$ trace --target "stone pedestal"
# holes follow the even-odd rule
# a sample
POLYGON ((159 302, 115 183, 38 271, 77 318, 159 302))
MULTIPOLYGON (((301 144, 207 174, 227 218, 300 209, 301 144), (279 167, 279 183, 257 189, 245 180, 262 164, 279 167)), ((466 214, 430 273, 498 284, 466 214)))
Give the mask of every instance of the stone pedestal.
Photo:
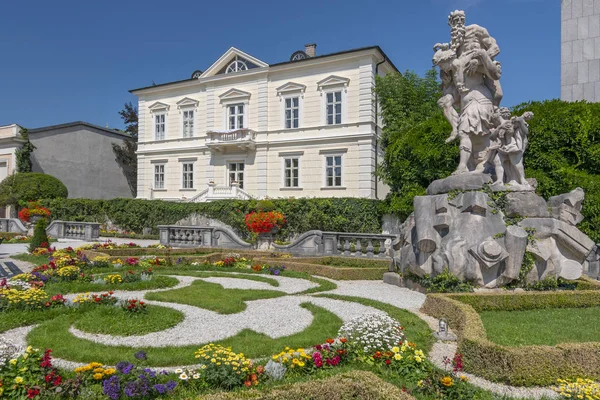
POLYGON ((258 233, 257 250, 269 251, 268 250, 273 250, 273 241, 274 243, 273 234, 271 233, 260 233, 259 235, 258 233))

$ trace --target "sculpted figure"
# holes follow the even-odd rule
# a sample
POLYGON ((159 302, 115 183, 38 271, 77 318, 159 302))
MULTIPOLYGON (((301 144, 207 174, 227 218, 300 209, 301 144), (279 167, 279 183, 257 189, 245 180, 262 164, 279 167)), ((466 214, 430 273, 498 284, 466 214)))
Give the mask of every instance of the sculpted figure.
POLYGON ((465 15, 463 11, 453 11, 448 18, 451 29, 451 42, 447 44, 436 44, 435 49, 434 63, 440 66, 440 77, 442 81, 443 96, 438 102, 452 127, 452 132, 447 142, 451 141, 458 137, 460 141, 460 163, 454 174, 461 174, 474 170, 483 173, 489 145, 489 136, 493 127, 492 118, 494 107, 499 105, 502 97, 502 90, 498 81, 501 75, 501 65, 494 59, 500 51, 494 38, 490 36, 486 29, 476 25, 465 26, 465 15), (459 114, 455 107, 461 109, 459 114))

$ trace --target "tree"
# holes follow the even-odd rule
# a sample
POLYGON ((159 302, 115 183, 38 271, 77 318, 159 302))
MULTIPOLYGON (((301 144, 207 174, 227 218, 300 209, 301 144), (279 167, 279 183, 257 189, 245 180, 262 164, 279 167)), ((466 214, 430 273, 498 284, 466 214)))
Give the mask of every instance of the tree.
POLYGON ((137 157, 136 153, 137 149, 138 133, 138 109, 130 102, 124 104, 124 109, 118 112, 126 126, 125 132, 130 135, 121 143, 113 143, 112 146, 117 161, 123 169, 129 185, 131 192, 134 197, 137 195, 137 157))
POLYGON ((392 211, 404 220, 413 211, 413 196, 425 194, 425 190, 431 181, 450 175, 456 166, 458 158, 458 147, 445 144, 445 140, 452 131, 436 101, 441 97, 440 87, 435 70, 431 69, 422 78, 410 71, 400 74, 396 73, 377 78, 375 91, 379 99, 384 126, 381 143, 384 154, 383 161, 378 167, 377 173, 391 189, 388 199, 392 211))
POLYGON ((31 155, 36 148, 30 141, 28 134, 28 129, 22 128, 19 132, 22 138, 26 141, 23 146, 15 151, 16 161, 16 166, 17 172, 32 172, 32 166, 31 155))
POLYGON ((0 206, 17 206, 21 203, 43 199, 67 198, 68 191, 65 185, 59 180, 53 176, 41 173, 17 173, 9 176, 0 183, 0 206))

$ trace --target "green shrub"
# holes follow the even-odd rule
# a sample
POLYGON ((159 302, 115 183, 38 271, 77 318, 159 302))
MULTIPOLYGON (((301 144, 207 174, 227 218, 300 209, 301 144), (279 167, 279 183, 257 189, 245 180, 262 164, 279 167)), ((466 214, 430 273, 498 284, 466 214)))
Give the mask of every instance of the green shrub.
POLYGON ((352 399, 375 400, 406 400, 415 399, 412 396, 390 383, 386 382, 371 372, 363 371, 353 371, 318 380, 314 380, 278 386, 268 390, 258 390, 254 389, 241 392, 229 393, 225 392, 208 395, 200 397, 201 400, 232 400, 243 399, 266 400, 341 400, 352 399))
MULTIPOLYGON (((474 373, 491 381, 520 386, 549 386, 559 379, 580 378, 600 379, 600 343, 569 343, 552 346, 535 346, 505 347, 489 341, 481 319, 473 305, 479 310, 518 310, 549 307, 576 307, 597 306, 600 301, 600 293, 596 291, 572 291, 553 293, 546 292, 511 294, 428 294, 421 311, 433 317, 446 319, 458 337, 458 352, 462 353, 465 371, 474 373)), ((558 323, 553 320, 548 323, 558 323)))
POLYGON ((0 184, 0 206, 12 205, 16 205, 40 199, 51 199, 66 198, 68 195, 68 191, 65 185, 59 180, 53 176, 41 173, 19 173, 6 177, 0 184))
POLYGON ((425 288, 427 292, 436 293, 448 293, 469 292, 473 292, 474 289, 472 283, 468 282, 464 282, 456 276, 454 275, 446 268, 441 274, 433 277, 429 274, 424 275, 423 277, 419 277, 418 275, 410 273, 405 274, 406 279, 409 279, 425 288))
POLYGON ((258 201, 256 208, 257 211, 267 212, 274 211, 276 208, 275 204, 270 200, 268 199, 264 199, 266 200, 262 200, 258 201))
POLYGON ((313 263, 308 259, 303 259, 297 260, 293 258, 280 259, 266 258, 255 258, 255 261, 259 261, 273 267, 285 265, 287 269, 291 271, 304 272, 313 275, 323 276, 335 280, 381 280, 384 273, 388 271, 388 267, 370 268, 344 267, 335 267, 318 264, 318 259, 313 263))
MULTIPOLYGON (((157 225, 170 225, 192 214, 201 214, 207 217, 217 219, 232 227, 242 236, 249 237, 245 222, 245 215, 256 208, 257 200, 224 200, 205 203, 180 203, 157 200, 127 199, 98 200, 80 199, 55 199, 42 201, 43 205, 50 209, 53 218, 68 221, 82 221, 106 223, 110 221, 122 229, 141 233, 145 227, 152 228, 155 234, 157 225)), ((293 199, 272 199, 274 206, 285 215, 287 223, 281 231, 281 237, 298 235, 310 230, 373 233, 381 232, 381 221, 386 210, 382 201, 370 199, 350 198, 310 198, 293 199)))
POLYGON ((33 252, 36 248, 41 247, 42 243, 47 245, 50 242, 46 233, 47 224, 47 220, 44 218, 40 218, 37 222, 34 229, 34 233, 29 246, 29 252, 33 252))

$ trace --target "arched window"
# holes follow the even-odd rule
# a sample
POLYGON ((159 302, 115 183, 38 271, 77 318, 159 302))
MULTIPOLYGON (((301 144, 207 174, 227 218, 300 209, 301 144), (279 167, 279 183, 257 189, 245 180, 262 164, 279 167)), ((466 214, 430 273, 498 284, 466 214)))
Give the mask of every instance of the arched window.
POLYGON ((236 60, 232 62, 227 66, 225 73, 230 73, 248 70, 248 68, 245 62, 240 60, 236 60))

